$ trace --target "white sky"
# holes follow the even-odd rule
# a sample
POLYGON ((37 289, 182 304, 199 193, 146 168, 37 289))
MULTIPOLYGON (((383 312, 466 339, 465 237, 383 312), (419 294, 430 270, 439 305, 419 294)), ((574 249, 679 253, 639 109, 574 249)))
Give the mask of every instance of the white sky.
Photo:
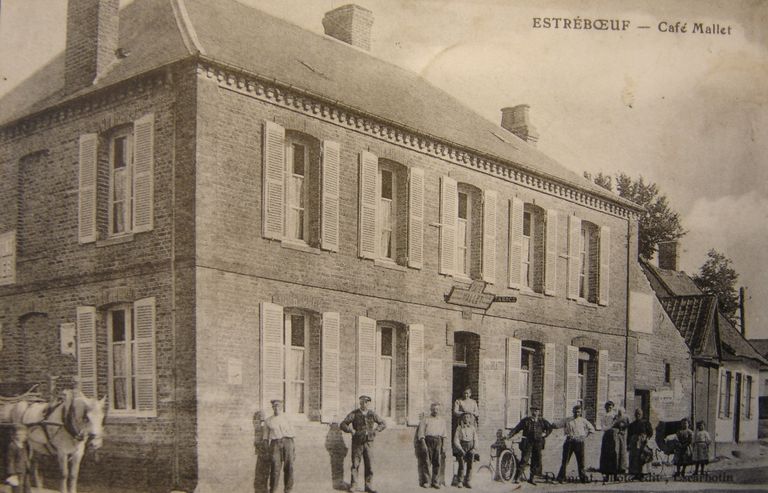
MULTIPOLYGON (((694 1, 500 0, 356 0, 375 14, 372 53, 420 74, 494 122, 500 122, 500 108, 527 102, 531 107, 531 117, 540 134, 539 148, 576 172, 625 172, 657 183, 680 215, 687 234, 682 241, 681 269, 696 273, 709 248, 716 248, 734 261, 741 285, 748 287, 747 324, 748 336, 768 338, 768 282, 764 275, 768 259, 768 52, 768 2, 760 0, 694 1), (585 19, 626 19, 632 23, 626 32, 532 28, 532 17, 578 17, 585 19), (691 34, 693 22, 731 26, 731 36, 691 34), (660 21, 687 22, 688 34, 662 33, 657 28, 660 21)), ((66 4, 65 0, 0 0, 0 96, 63 48, 66 4)), ((321 34, 324 12, 350 2, 338 0, 238 0, 321 34)))

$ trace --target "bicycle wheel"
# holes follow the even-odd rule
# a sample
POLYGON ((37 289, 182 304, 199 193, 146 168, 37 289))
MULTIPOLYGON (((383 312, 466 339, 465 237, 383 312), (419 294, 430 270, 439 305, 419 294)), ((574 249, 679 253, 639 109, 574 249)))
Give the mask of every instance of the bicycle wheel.
POLYGON ((497 467, 498 475, 501 481, 508 482, 514 480, 517 470, 517 463, 513 453, 508 450, 504 450, 498 457, 497 467))

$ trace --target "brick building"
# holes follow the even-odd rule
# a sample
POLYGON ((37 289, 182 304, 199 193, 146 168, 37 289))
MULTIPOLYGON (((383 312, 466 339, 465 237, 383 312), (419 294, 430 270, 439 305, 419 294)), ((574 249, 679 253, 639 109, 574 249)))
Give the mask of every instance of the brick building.
MULTIPOLYGON (((377 439, 377 460, 387 464, 376 480, 386 482, 387 470, 416 475, 411 446, 415 423, 433 400, 448 406, 466 385, 471 387, 481 407, 480 438, 489 445, 499 428, 513 425, 536 404, 550 420, 564 417, 578 401, 594 422, 604 401, 650 403, 658 417, 686 412, 643 393, 661 373, 627 378, 643 365, 660 367, 651 354, 635 358, 636 346, 662 343, 639 321, 630 334, 630 298, 648 292, 635 262, 638 207, 589 182, 538 152, 526 105, 503 109, 501 126, 488 122, 416 75, 368 55, 373 13, 348 5, 327 13, 323 37, 230 0, 136 0, 118 13, 118 0, 69 0, 67 50, 0 103, 0 244, 1 386, 43 381, 50 374, 60 375, 65 386, 77 375, 85 393, 108 397, 107 438, 97 460, 86 458, 80 478, 94 485, 164 491, 251 491, 253 479, 253 415, 275 397, 283 398, 299 432, 296 488, 339 485, 348 445, 335 424, 356 405, 356 396, 368 393, 391 427, 377 439)), ((547 468, 555 469, 559 447, 549 446, 547 468)), ((658 332, 682 345, 666 324, 658 332)), ((675 359, 672 382, 685 367, 675 359)))

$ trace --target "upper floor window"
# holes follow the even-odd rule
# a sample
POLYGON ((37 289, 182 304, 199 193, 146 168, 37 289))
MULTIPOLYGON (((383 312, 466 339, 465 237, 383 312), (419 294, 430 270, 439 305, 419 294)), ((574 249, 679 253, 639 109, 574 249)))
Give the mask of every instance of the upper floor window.
POLYGON ((133 196, 132 189, 132 170, 133 166, 132 149, 132 132, 125 129, 110 139, 110 170, 109 235, 117 235, 131 231, 132 200, 133 196))
POLYGON ((568 265, 568 297, 572 299, 581 299, 592 303, 607 304, 609 291, 610 229, 606 227, 599 227, 592 223, 582 220, 575 216, 569 216, 569 226, 568 249, 569 258, 568 265))
POLYGON ((285 232, 288 239, 307 242, 309 235, 307 216, 308 194, 308 187, 309 183, 308 176, 309 150, 305 144, 289 141, 286 146, 286 223, 285 232))
POLYGON ((509 255, 509 287, 554 295, 556 284, 557 250, 557 213, 553 210, 545 210, 531 203, 525 203, 515 196, 510 202, 509 255))
POLYGON ((472 233, 472 224, 470 212, 471 210, 471 202, 467 192, 458 192, 457 238, 456 273, 470 276, 472 233))

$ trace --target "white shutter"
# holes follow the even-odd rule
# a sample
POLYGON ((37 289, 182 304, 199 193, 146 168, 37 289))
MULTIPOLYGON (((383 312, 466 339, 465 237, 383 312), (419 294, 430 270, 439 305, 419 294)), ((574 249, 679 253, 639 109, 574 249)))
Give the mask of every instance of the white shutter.
POLYGON ((609 361, 608 350, 598 350, 597 373, 597 408, 600 409, 608 399, 608 383, 607 372, 609 361))
POLYGON ((15 229, 4 233, 0 234, 0 285, 6 285, 15 283, 16 279, 16 253, 17 243, 15 229))
POLYGON ((338 251, 339 247, 340 166, 340 147, 337 142, 326 140, 323 144, 322 187, 322 223, 321 248, 332 251, 338 251))
POLYGON ((521 288, 522 264, 522 244, 524 203, 520 198, 513 197, 509 203, 509 232, 508 287, 517 289, 521 288))
POLYGON ((496 269, 496 243, 497 221, 497 192, 490 190, 485 190, 483 197, 483 261, 482 268, 483 280, 491 284, 495 283, 496 269))
POLYGON ((568 345, 566 351, 566 364, 565 415, 566 417, 572 415, 572 407, 577 404, 579 393, 578 362, 579 351, 578 347, 568 345))
POLYGON ((610 228, 604 225, 600 230, 599 259, 600 263, 599 268, 599 296, 598 303, 601 305, 607 305, 609 301, 609 281, 610 253, 610 228))
POLYGON ((136 409, 141 413, 153 414, 156 410, 156 356, 155 323, 156 313, 155 298, 138 299, 134 304, 134 318, 136 353, 135 359, 136 363, 135 371, 136 377, 136 409))
POLYGON ((97 170, 97 158, 98 138, 97 134, 85 134, 80 136, 79 143, 79 165, 78 228, 79 243, 87 243, 96 241, 97 232, 96 227, 96 192, 97 170))
POLYGON ((510 428, 515 426, 520 419, 520 378, 521 356, 522 347, 519 339, 509 337, 506 341, 506 400, 505 427, 510 428))
POLYGON ((133 155, 133 223, 132 228, 133 232, 143 232, 153 230, 154 163, 154 115, 150 114, 142 117, 134 122, 134 129, 133 142, 134 146, 133 155))
POLYGON ((283 390, 284 360, 283 337, 283 310, 281 306, 263 301, 260 306, 261 386, 261 399, 262 409, 270 409, 270 401, 274 399, 284 399, 283 390))
MULTIPOLYGON (((357 395, 366 395, 373 399, 376 397, 376 321, 366 317, 358 316, 357 323, 357 395)), ((370 408, 375 408, 372 404, 370 408)))
POLYGON ((542 415, 545 419, 554 420, 554 403, 555 381, 556 343, 544 343, 544 370, 542 415))
POLYGON ((453 179, 446 176, 441 176, 440 203, 440 227, 439 260, 439 273, 444 274, 453 274, 456 269, 457 241, 458 195, 457 182, 453 179))
POLYGON ((376 257, 377 230, 376 226, 377 220, 377 192, 378 158, 372 153, 365 151, 361 151, 359 158, 359 166, 360 170, 359 177, 360 182, 359 189, 359 256, 363 258, 368 258, 372 259, 376 257))
POLYGON ((330 423, 337 420, 339 412, 339 389, 340 385, 339 374, 340 330, 340 318, 338 312, 324 312, 322 322, 322 363, 321 386, 321 422, 330 423))
POLYGON ((89 306, 77 307, 76 315, 77 319, 77 354, 78 378, 80 389, 85 396, 93 398, 97 398, 97 369, 96 346, 96 312, 95 307, 89 306))
POLYGON ((409 425, 418 425, 420 416, 423 411, 424 405, 424 326, 420 324, 409 324, 408 341, 408 384, 407 419, 409 425))
POLYGON ((568 218, 568 276, 567 297, 570 299, 577 299, 579 296, 580 252, 581 232, 581 219, 571 214, 568 218))
POLYGON ((555 209, 547 209, 546 228, 546 235, 545 286, 545 294, 552 296, 556 295, 558 253, 557 248, 557 230, 558 214, 555 209))
POLYGON ((263 185, 262 228, 264 238, 282 239, 284 224, 284 192, 285 184, 284 180, 285 164, 285 128, 275 123, 265 120, 263 135, 263 185))
POLYGON ((423 268, 423 246, 424 224, 424 191, 425 187, 424 170, 420 168, 410 168, 409 173, 408 233, 408 267, 419 268, 423 268))

